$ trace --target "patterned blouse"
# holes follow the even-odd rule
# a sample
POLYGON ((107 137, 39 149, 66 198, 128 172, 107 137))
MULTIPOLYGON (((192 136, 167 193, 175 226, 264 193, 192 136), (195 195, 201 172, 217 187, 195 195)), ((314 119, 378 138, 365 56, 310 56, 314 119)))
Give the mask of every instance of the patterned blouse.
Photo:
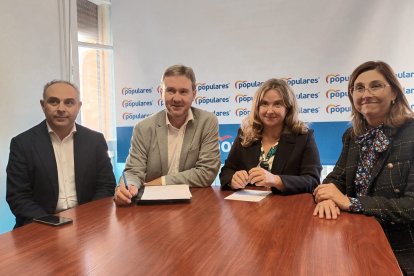
POLYGON ((380 126, 371 129, 366 133, 356 138, 356 142, 360 147, 360 156, 356 173, 355 182, 356 193, 357 197, 355 198, 351 197, 349 198, 351 202, 350 207, 350 212, 362 212, 363 210, 362 205, 358 197, 361 196, 367 195, 369 185, 371 178, 372 169, 377 162, 381 154, 388 149, 390 142, 388 138, 383 131, 383 126, 382 124, 380 126))
POLYGON ((272 167, 276 151, 278 144, 278 142, 276 142, 269 150, 267 154, 266 155, 262 144, 261 148, 261 152, 258 166, 268 171, 270 171, 272 167))

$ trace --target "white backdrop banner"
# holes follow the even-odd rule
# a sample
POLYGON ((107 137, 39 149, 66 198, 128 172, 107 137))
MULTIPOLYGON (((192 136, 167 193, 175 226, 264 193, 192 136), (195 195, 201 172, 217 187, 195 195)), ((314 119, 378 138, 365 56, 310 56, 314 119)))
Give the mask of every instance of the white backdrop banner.
POLYGON ((196 1, 184 0, 177 3, 157 0, 142 2, 126 0, 113 2, 113 17, 117 116, 118 162, 124 162, 128 152, 132 128, 137 122, 164 108, 159 89, 160 77, 166 67, 179 63, 192 67, 196 74, 198 91, 194 106, 213 112, 218 117, 220 125, 220 145, 223 162, 236 134, 240 121, 249 114, 253 95, 262 82, 270 78, 283 78, 290 84, 295 92, 300 108, 300 118, 313 124, 323 164, 332 164, 336 161, 341 145, 342 132, 348 125, 351 109, 347 94, 347 85, 351 71, 361 63, 370 60, 384 60, 392 66, 404 86, 404 90, 410 102, 414 104, 414 36, 410 35, 414 27, 414 3, 409 0, 395 2, 374 0, 326 1, 246 1, 196 1))

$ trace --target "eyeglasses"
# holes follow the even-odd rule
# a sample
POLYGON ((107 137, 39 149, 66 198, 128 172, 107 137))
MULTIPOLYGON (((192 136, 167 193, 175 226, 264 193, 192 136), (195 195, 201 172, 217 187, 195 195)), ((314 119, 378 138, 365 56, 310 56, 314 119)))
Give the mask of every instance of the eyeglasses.
POLYGON ((368 87, 363 86, 365 85, 359 84, 355 85, 352 89, 351 94, 355 94, 353 93, 355 92, 362 95, 365 91, 366 90, 367 90, 373 94, 381 92, 386 88, 384 87, 390 86, 390 85, 380 82, 371 82, 368 87))

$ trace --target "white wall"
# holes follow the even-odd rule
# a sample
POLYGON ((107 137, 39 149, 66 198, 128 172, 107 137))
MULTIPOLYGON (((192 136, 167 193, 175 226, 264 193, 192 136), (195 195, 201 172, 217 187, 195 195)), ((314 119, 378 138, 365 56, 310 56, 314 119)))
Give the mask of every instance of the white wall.
POLYGON ((14 219, 5 200, 6 180, 6 167, 8 159, 10 139, 21 132, 40 122, 44 117, 39 104, 42 93, 43 85, 50 80, 63 77, 61 66, 61 54, 59 14, 59 0, 28 1, 24 0, 0 0, 0 25, 2 29, 0 33, 0 94, 1 98, 0 105, 0 187, 0 233, 11 230, 14 224, 14 219))
POLYGON ((311 71, 339 67, 349 74, 355 67, 364 61, 382 59, 395 66, 403 68, 412 66, 412 59, 403 55, 412 52, 414 40, 412 35, 414 10, 414 0, 391 1, 387 0, 317 0, 313 1, 287 0, 215 0, 203 1, 183 0, 173 1, 157 0, 147 1, 124 0, 113 1, 112 8, 116 84, 118 88, 135 80, 138 84, 158 82, 163 70, 168 66, 177 63, 183 63, 194 67, 196 75, 216 79, 236 73, 239 78, 247 77, 254 78, 258 75, 264 79, 277 74, 296 75, 307 74, 311 71))

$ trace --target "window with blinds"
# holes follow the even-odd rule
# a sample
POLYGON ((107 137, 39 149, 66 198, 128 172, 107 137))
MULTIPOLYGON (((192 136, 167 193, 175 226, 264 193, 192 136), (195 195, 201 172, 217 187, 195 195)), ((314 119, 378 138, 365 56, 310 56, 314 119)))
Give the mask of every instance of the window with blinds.
POLYGON ((79 59, 79 78, 82 103, 82 113, 81 120, 83 125, 103 133, 108 142, 110 149, 115 137, 115 130, 114 123, 115 119, 114 108, 113 52, 110 18, 110 1, 89 0, 77 0, 78 49, 79 59))

